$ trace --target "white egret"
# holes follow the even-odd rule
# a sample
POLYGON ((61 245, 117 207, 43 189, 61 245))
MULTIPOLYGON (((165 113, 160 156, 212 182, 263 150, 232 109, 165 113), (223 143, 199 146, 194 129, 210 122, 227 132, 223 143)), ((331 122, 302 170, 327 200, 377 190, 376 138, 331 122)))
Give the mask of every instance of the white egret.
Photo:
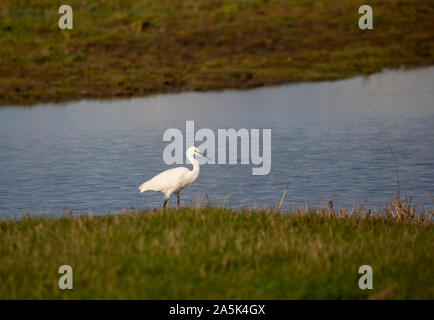
POLYGON ((197 154, 210 160, 211 159, 202 154, 196 147, 193 146, 187 149, 186 155, 187 159, 192 163, 194 169, 190 170, 185 167, 178 167, 167 170, 160 173, 151 179, 139 186, 140 193, 147 191, 153 191, 162 192, 165 197, 163 208, 165 208, 170 197, 174 192, 177 197, 177 206, 180 207, 180 193, 183 188, 196 180, 200 171, 200 167, 198 162, 193 156, 197 154))

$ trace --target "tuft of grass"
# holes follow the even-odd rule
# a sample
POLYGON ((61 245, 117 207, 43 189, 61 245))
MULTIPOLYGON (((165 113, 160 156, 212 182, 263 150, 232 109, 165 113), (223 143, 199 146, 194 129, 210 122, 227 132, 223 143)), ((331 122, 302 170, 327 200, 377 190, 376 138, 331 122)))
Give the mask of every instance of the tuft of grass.
POLYGON ((234 0, 173 0, 169 1, 131 0, 69 1, 74 13, 74 29, 61 31, 58 27, 58 9, 62 2, 43 0, 18 1, 14 0, 1 0, 0 8, 0 105, 25 105, 88 98, 106 98, 140 96, 156 93, 231 88, 250 88, 259 86, 304 81, 334 80, 358 74, 369 74, 385 68, 410 67, 432 65, 434 60, 434 32, 432 26, 434 8, 430 0, 372 1, 374 30, 360 30, 358 26, 358 8, 366 2, 359 0, 275 0, 271 1, 259 0, 244 1, 234 0))
POLYGON ((434 226, 431 219, 434 214, 432 209, 423 215, 412 215, 408 201, 395 202, 390 208, 374 214, 359 207, 350 212, 335 212, 331 201, 325 209, 278 213, 274 210, 234 210, 226 208, 198 207, 138 212, 130 211, 118 215, 66 217, 56 219, 41 217, 26 217, 19 221, 10 220, 0 221, 0 299, 434 299, 434 226), (73 268, 74 289, 61 291, 58 287, 58 267, 66 264, 73 268), (373 270, 373 290, 361 290, 358 285, 360 265, 370 265, 373 270), (398 210, 400 214, 388 214, 389 210, 398 210))

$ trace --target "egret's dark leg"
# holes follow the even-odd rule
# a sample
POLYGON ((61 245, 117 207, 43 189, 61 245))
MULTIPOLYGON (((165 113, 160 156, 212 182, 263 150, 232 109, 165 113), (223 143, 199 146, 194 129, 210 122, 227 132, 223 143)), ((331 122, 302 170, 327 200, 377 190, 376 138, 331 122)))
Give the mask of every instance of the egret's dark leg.
POLYGON ((163 209, 165 209, 167 205, 168 200, 167 198, 164 202, 163 207, 163 209))
POLYGON ((180 193, 177 193, 177 207, 180 208, 180 193))

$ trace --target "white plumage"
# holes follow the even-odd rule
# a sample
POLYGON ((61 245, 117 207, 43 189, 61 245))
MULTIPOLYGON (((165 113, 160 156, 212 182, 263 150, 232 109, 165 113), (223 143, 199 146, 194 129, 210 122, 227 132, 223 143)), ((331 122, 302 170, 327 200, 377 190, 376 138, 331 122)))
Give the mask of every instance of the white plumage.
POLYGON ((193 183, 197 178, 200 171, 200 167, 198 161, 194 157, 195 154, 205 157, 196 147, 191 147, 187 150, 186 155, 187 159, 193 164, 193 169, 189 170, 188 168, 182 167, 173 168, 160 173, 151 179, 145 182, 141 185, 139 187, 140 192, 151 191, 162 192, 166 198, 162 207, 166 207, 168 201, 171 195, 175 193, 178 199, 178 207, 180 204, 180 193, 183 188, 189 184, 193 183))

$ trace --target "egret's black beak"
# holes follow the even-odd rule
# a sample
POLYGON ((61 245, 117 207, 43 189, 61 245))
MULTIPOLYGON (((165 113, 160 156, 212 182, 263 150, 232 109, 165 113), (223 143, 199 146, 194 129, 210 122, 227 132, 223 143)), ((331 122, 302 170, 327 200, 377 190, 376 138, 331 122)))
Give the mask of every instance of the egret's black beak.
POLYGON ((211 161, 214 161, 212 159, 206 156, 202 153, 201 152, 197 152, 198 154, 207 159, 211 161))

